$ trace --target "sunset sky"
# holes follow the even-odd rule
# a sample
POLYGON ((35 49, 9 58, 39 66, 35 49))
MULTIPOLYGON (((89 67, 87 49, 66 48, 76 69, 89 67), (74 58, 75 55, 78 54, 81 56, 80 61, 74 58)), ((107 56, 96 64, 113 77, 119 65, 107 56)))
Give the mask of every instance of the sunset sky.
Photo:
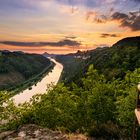
POLYGON ((119 40, 125 37, 134 36, 140 35, 140 0, 0 0, 0 49, 3 50, 4 49, 14 51, 23 51, 33 53, 41 53, 45 52, 52 53, 67 53, 74 52, 78 50, 94 49, 94 48, 102 46, 110 46, 119 40))

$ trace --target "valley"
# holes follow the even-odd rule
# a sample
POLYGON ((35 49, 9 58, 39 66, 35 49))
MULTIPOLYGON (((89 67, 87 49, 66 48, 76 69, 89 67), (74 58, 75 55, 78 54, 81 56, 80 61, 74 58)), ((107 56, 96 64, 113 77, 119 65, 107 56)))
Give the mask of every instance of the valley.
POLYGON ((46 76, 42 77, 44 78, 40 80, 42 81, 39 81, 34 85, 30 87, 30 88, 23 91, 22 91, 16 95, 11 98, 14 102, 16 105, 26 103, 24 102, 29 102, 33 96, 34 96, 38 94, 42 94, 47 93, 47 92, 49 88, 49 84, 50 86, 53 85, 55 86, 58 82, 61 75, 62 69, 63 71, 63 66, 59 63, 57 62, 53 59, 49 58, 51 62, 52 61, 55 65, 54 67, 46 76))
POLYGON ((1 54, 0 59, 0 90, 5 90, 10 92, 12 93, 8 96, 11 96, 21 91, 31 87, 31 86, 35 84, 39 81, 54 67, 54 63, 49 60, 41 55, 33 54, 29 54, 21 52, 12 52, 8 51, 4 50, 6 51, 0 51, 1 54))
MULTIPOLYGON (((47 60, 49 64, 53 64, 53 68, 46 67, 48 70, 46 74, 45 70, 43 75, 39 73, 35 76, 39 75, 43 77, 35 82, 28 81, 29 85, 24 88, 18 88, 18 90, 15 89, 11 92, 17 91, 12 98, 14 102, 10 102, 8 94, 12 91, 8 91, 0 90, 0 110, 1 112, 0 119, 12 118, 8 124, 3 125, 0 127, 1 131, 17 129, 20 125, 29 124, 33 124, 54 130, 58 130, 67 133, 81 133, 91 138, 103 139, 107 140, 111 138, 116 140, 121 139, 132 139, 133 124, 135 119, 134 113, 136 94, 136 86, 140 79, 140 48, 140 37, 132 37, 123 39, 116 43, 111 47, 107 47, 97 48, 93 50, 83 52, 79 51, 78 52, 64 55, 51 55, 52 58, 49 58, 49 54, 46 53, 41 56, 45 60, 48 56, 47 60), (3 102, 7 103, 6 109, 2 106, 3 102), (54 85, 49 91, 47 85, 54 85)), ((4 75, 10 73, 2 73, 4 75)))
POLYGON ((140 0, 0 0, 0 140, 140 140, 140 0))

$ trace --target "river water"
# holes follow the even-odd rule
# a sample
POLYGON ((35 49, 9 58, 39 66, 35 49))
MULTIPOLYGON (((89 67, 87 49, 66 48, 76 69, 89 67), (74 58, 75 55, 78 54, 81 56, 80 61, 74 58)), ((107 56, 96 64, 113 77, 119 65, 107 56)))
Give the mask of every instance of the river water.
POLYGON ((15 105, 21 104, 27 102, 29 102, 32 97, 33 96, 37 94, 42 94, 47 93, 48 85, 52 84, 53 82, 53 85, 56 85, 58 82, 61 75, 63 69, 63 65, 54 60, 55 59, 50 58, 48 58, 56 64, 53 69, 52 72, 49 72, 48 75, 45 76, 41 81, 36 84, 36 85, 37 86, 33 85, 31 90, 27 89, 16 95, 12 97, 13 101, 14 101, 15 105))

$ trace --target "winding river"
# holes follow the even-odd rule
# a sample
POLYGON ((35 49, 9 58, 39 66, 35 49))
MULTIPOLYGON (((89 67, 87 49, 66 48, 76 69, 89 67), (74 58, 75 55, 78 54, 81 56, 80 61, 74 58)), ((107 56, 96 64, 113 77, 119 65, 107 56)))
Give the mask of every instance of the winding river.
POLYGON ((56 85, 58 82, 61 75, 63 69, 63 65, 54 60, 55 59, 50 58, 49 59, 55 63, 55 65, 52 71, 53 72, 49 72, 48 75, 47 75, 39 82, 35 85, 33 85, 31 90, 27 89, 16 95, 12 97, 13 101, 14 101, 15 105, 21 104, 27 102, 29 102, 32 97, 33 96, 37 94, 42 94, 47 93, 48 85, 52 84, 53 82, 53 85, 56 85))

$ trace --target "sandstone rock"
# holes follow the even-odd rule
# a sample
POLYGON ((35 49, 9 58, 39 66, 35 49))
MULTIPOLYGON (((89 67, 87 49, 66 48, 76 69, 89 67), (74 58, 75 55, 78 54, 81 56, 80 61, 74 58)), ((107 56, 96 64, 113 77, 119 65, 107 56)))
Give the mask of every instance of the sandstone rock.
POLYGON ((0 134, 0 140, 89 140, 86 136, 75 134, 69 134, 71 135, 61 133, 61 132, 49 130, 50 129, 43 128, 33 124, 29 124, 18 128, 17 131, 10 131, 4 132, 0 134))
POLYGON ((13 131, 8 131, 0 133, 0 140, 13 133, 15 132, 13 131))

